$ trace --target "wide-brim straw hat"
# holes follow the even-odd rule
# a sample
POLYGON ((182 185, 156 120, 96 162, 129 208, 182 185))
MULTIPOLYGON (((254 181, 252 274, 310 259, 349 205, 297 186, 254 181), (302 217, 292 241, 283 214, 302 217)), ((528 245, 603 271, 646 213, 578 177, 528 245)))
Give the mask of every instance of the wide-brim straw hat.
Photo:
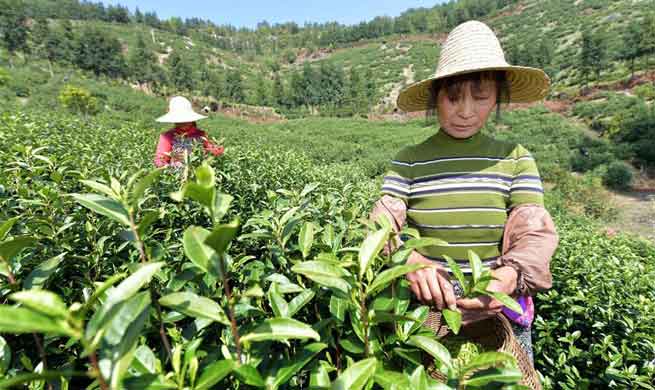
POLYGON ((204 119, 207 117, 197 113, 193 110, 191 102, 187 99, 181 96, 175 96, 170 100, 168 113, 156 119, 157 122, 168 123, 181 123, 194 122, 198 120, 204 119))
POLYGON ((470 73, 486 71, 505 71, 509 85, 509 102, 531 102, 541 100, 547 95, 550 83, 550 79, 543 70, 530 67, 514 66, 507 63, 503 50, 498 39, 492 30, 484 23, 477 21, 468 21, 457 26, 451 31, 442 47, 435 75, 428 79, 411 84, 400 92, 397 101, 398 108, 409 112, 427 110, 431 99, 431 89, 434 81, 445 78, 470 73))

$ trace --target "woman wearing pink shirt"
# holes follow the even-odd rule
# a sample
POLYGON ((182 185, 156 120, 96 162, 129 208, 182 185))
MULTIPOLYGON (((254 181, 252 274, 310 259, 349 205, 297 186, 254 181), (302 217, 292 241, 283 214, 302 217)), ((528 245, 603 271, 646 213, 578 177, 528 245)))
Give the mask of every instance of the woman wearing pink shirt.
POLYGON ((207 118, 193 111, 192 106, 189 100, 181 96, 175 96, 170 100, 168 113, 156 120, 158 122, 175 124, 175 127, 161 134, 156 151, 154 162, 155 166, 160 167, 170 166, 173 167, 181 167, 184 163, 184 156, 190 154, 195 142, 201 141, 205 151, 215 156, 219 156, 223 154, 225 147, 216 145, 209 140, 205 132, 197 128, 196 121, 207 118))

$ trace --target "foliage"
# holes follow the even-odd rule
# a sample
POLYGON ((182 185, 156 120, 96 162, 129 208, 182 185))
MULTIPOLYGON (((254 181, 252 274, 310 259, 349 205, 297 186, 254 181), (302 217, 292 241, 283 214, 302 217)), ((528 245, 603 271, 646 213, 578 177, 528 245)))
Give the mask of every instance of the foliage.
POLYGON ((59 96, 59 100, 64 107, 75 113, 81 113, 85 115, 97 113, 99 109, 97 104, 97 100, 92 96, 90 92, 84 89, 70 85, 67 85, 61 92, 59 96))
POLYGON ((603 176, 603 184, 611 188, 622 190, 629 189, 633 179, 633 175, 632 168, 627 164, 623 162, 619 161, 615 161, 608 166, 606 171, 603 176))

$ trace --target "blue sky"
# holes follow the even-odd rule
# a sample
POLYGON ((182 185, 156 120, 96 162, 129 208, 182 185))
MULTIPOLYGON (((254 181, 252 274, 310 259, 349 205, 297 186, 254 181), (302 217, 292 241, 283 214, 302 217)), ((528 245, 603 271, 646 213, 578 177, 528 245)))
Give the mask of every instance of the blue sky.
POLYGON ((438 0, 285 0, 223 0, 215 1, 181 0, 104 0, 104 4, 119 4, 129 7, 132 11, 138 6, 141 11, 156 11, 160 18, 166 19, 172 16, 178 16, 184 18, 197 17, 210 20, 217 24, 229 24, 239 27, 255 27, 259 21, 266 20, 272 24, 293 21, 302 26, 305 21, 316 22, 336 21, 345 24, 354 24, 372 19, 376 16, 397 16, 408 8, 431 7, 442 1, 438 0))

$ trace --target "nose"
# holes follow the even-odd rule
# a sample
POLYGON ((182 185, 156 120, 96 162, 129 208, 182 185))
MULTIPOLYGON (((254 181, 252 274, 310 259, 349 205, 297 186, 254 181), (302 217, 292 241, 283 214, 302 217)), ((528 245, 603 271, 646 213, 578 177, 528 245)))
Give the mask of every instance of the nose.
POLYGON ((466 119, 470 118, 474 116, 475 112, 474 102, 472 97, 470 94, 466 94, 466 96, 463 96, 459 101, 457 113, 462 118, 466 119))

